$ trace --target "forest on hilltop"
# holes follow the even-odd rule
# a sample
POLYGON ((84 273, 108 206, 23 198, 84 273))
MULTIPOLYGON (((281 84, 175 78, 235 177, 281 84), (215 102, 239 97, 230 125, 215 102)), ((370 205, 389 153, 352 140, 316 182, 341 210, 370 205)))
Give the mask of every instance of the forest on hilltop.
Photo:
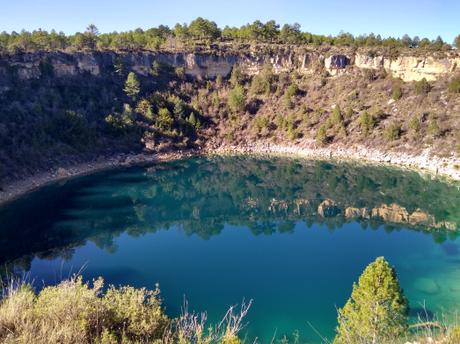
POLYGON ((258 20, 239 27, 232 27, 226 26, 222 29, 213 21, 199 17, 187 24, 177 23, 173 28, 163 25, 145 30, 138 28, 134 30, 125 32, 100 33, 97 27, 93 24, 89 25, 85 31, 69 35, 53 30, 49 32, 39 29, 31 32, 23 30, 19 32, 0 32, 0 52, 7 53, 12 53, 36 51, 53 51, 70 49, 74 51, 89 50, 157 50, 163 48, 178 48, 202 44, 223 43, 256 43, 279 44, 306 45, 318 46, 322 45, 356 47, 384 47, 390 49, 417 48, 429 51, 444 51, 451 50, 453 46, 460 47, 460 35, 456 37, 452 45, 444 40, 439 36, 433 40, 416 36, 412 37, 406 34, 401 37, 382 37, 373 33, 356 36, 346 32, 341 32, 334 37, 302 31, 299 23, 279 25, 275 20, 270 20, 264 23, 258 20))

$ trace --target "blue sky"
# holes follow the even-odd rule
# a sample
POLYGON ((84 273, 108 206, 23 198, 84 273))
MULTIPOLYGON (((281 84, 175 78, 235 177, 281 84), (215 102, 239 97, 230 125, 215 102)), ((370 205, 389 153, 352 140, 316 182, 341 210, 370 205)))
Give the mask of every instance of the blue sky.
POLYGON ((405 33, 433 39, 439 34, 450 43, 460 32, 460 0, 386 0, 382 1, 364 0, 325 0, 321 1, 297 0, 230 0, 224 1, 202 0, 85 0, 62 1, 54 0, 0 0, 0 31, 19 31, 23 28, 29 30, 40 28, 48 30, 53 29, 67 33, 82 32, 89 23, 95 23, 101 32, 118 31, 133 29, 140 27, 145 29, 162 24, 172 26, 177 22, 188 22, 194 18, 200 16, 216 21, 219 26, 238 26, 259 19, 263 21, 274 19, 281 24, 297 22, 301 24, 302 30, 322 34, 337 34, 342 30, 350 32, 356 35, 370 32, 379 33, 383 36, 401 36, 405 33))

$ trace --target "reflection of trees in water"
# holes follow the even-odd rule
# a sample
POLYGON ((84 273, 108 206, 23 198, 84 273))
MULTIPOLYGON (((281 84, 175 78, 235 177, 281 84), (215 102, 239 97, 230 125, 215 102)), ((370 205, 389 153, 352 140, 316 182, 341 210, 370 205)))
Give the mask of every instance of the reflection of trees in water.
MULTIPOLYGON (((384 223, 387 231, 407 227, 419 230, 451 228, 459 224, 460 196, 457 188, 439 181, 428 180, 413 172, 404 172, 390 168, 350 165, 282 158, 265 159, 245 157, 215 158, 186 159, 157 165, 147 170, 139 168, 81 179, 59 188, 37 194, 35 200, 26 201, 0 214, 0 218, 6 218, 7 227, 2 232, 0 262, 21 257, 21 266, 26 267, 35 254, 45 257, 56 257, 66 253, 90 240, 103 250, 116 251, 114 238, 124 232, 132 236, 139 236, 162 229, 178 228, 188 235, 196 234, 205 240, 220 233, 226 224, 247 227, 255 235, 292 232, 297 221, 304 221, 307 225, 322 224, 333 230, 350 221, 359 221, 364 228, 377 228, 384 223), (17 219, 18 209, 22 212, 32 212, 31 221, 17 219)), ((436 230, 432 233, 437 243, 454 234, 436 230)))

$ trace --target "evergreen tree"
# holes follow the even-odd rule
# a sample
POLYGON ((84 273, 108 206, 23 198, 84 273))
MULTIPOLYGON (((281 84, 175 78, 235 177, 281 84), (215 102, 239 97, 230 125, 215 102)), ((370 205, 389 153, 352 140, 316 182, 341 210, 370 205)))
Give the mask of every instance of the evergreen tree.
POLYGON ((457 36, 456 36, 454 40, 454 44, 457 49, 460 49, 460 35, 459 35, 457 36))
POLYGON ((245 92, 243 87, 239 85, 237 85, 230 91, 229 95, 228 104, 231 111, 235 113, 242 111, 243 111, 246 104, 246 99, 245 92))
POLYGON ((373 128, 375 124, 375 121, 372 115, 365 111, 360 115, 359 120, 360 127, 363 134, 365 136, 369 135, 369 133, 373 128))
POLYGON ((354 284, 351 296, 343 308, 338 310, 338 321, 337 334, 334 340, 334 344, 346 344, 367 343, 371 344, 392 343, 396 342, 406 331, 408 327, 407 319, 408 307, 408 302, 404 295, 399 283, 396 272, 383 257, 379 257, 372 263, 368 265, 359 279, 358 284, 354 284))
POLYGON ((160 129, 164 131, 169 130, 171 129, 174 122, 170 112, 167 108, 160 108, 158 112, 157 121, 156 126, 160 129))
POLYGON ((145 99, 141 99, 143 100, 139 101, 136 107, 136 112, 140 113, 142 116, 149 120, 153 120, 153 114, 152 107, 149 101, 145 99))
POLYGON ((136 73, 130 72, 127 77, 125 84, 124 90, 126 94, 134 100, 135 100, 140 91, 140 84, 135 74, 136 73))

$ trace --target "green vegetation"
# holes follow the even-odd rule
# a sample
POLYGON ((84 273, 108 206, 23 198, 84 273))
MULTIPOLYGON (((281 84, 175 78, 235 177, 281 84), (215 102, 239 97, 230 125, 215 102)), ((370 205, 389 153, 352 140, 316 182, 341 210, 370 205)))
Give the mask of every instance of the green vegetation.
MULTIPOLYGON (((0 299, 0 342, 5 343, 126 343, 202 344, 242 344, 243 342, 238 336, 244 326, 243 322, 251 307, 252 300, 248 303, 243 302, 238 310, 232 306, 218 325, 206 325, 206 315, 189 312, 187 302, 178 318, 170 318, 164 314, 158 286, 153 290, 128 286, 116 287, 112 285, 105 288, 103 278, 94 279, 92 283, 84 282, 81 276, 74 276, 54 286, 46 286, 37 294, 31 285, 23 281, 10 281, 8 285, 3 285, 3 293, 0 299)), ((457 344, 460 338, 460 327, 442 325, 434 321, 414 324, 414 328, 427 326, 428 331, 411 333, 408 318, 409 305, 401 287, 395 269, 382 257, 378 257, 375 261, 369 264, 353 286, 351 296, 342 308, 338 309, 336 335, 332 343, 339 344, 374 343, 390 344, 407 342, 409 338, 417 342, 423 342, 433 337, 441 343, 457 344), (437 331, 429 330, 433 327, 440 327, 437 331)), ((287 337, 281 342, 289 343, 287 337)), ((294 338, 297 344, 298 334, 294 338)))
POLYGON ((456 36, 454 40, 454 44, 457 49, 460 49, 460 35, 459 35, 457 36, 456 36))
POLYGON ((167 108, 160 108, 158 112, 157 122, 156 123, 157 127, 161 129, 162 130, 171 130, 172 125, 174 121, 170 112, 167 108))
POLYGON ((368 136, 375 124, 375 120, 374 120, 373 116, 366 111, 365 111, 360 115, 359 119, 359 123, 361 130, 361 131, 364 136, 368 136))
POLYGON ((428 117, 428 128, 427 126, 428 134, 429 134, 434 137, 437 137, 440 133, 440 128, 438 122, 437 116, 435 114, 431 113, 430 113, 428 117))
POLYGON ((332 126, 337 130, 335 131, 340 131, 345 130, 344 118, 343 117, 341 109, 339 105, 335 105, 334 109, 330 118, 330 122, 332 126))
POLYGON ((425 79, 427 78, 424 78, 419 81, 415 82, 414 87, 416 94, 426 94, 430 92, 431 91, 431 87, 430 83, 425 79))
MULTIPOLYGON (((288 145, 298 138, 318 143, 379 145, 384 140, 405 139, 409 134, 413 148, 429 147, 435 155, 448 154, 450 147, 460 147, 458 108, 459 80, 453 76, 448 85, 450 96, 443 97, 447 80, 428 81, 422 80, 409 87, 402 80, 386 78, 378 73, 371 83, 352 73, 331 78, 321 65, 312 60, 313 73, 307 77, 295 65, 291 70, 275 71, 269 57, 274 49, 285 49, 275 45, 281 37, 293 44, 302 44, 304 35, 296 25, 278 26, 274 21, 245 28, 255 42, 259 39, 274 46, 261 47, 263 54, 259 72, 254 74, 254 66, 244 65, 244 59, 234 64, 230 75, 216 74, 193 76, 182 62, 174 62, 163 55, 144 61, 140 67, 132 52, 85 54, 42 53, 30 55, 39 62, 39 74, 13 61, 24 58, 25 54, 6 56, 4 64, 0 66, 0 160, 2 181, 8 178, 20 179, 24 176, 77 162, 91 161, 98 156, 106 157, 128 152, 137 153, 144 149, 152 151, 195 149, 212 140, 235 144, 254 139, 262 139, 288 145), (434 121, 421 115, 416 129, 410 118, 404 114, 436 113, 439 117, 434 121), (61 78, 63 58, 68 59, 70 71, 75 66, 75 71, 61 78), (95 72, 82 71, 79 66, 87 56, 91 56, 90 66, 95 72), (384 125, 395 121, 400 124, 400 130, 384 125), (429 97, 413 97, 428 92, 433 94, 429 97), (399 102, 388 101, 388 95, 399 102), (339 103, 346 108, 333 108, 339 103), (327 135, 319 128, 324 125, 327 135), (412 135, 423 132, 429 135, 412 135)), ((152 31, 136 31, 129 35, 113 34, 112 38, 120 37, 128 43, 131 38, 143 45, 160 34, 165 44, 176 44, 178 51, 205 51, 219 48, 209 42, 223 40, 224 32, 233 37, 222 43, 233 54, 230 42, 246 42, 245 34, 224 30, 217 39, 216 25, 201 18, 190 25, 180 25, 169 32, 165 26, 152 31)), ((82 50, 100 49, 105 43, 112 50, 105 36, 92 26, 78 38, 82 50)), ((340 44, 353 45, 353 41, 346 35, 340 35, 340 44)), ((387 49, 366 50, 370 54, 387 54, 387 49)), ((138 45, 128 45, 134 49, 138 49, 138 45)))
POLYGON ((286 106, 290 108, 292 108, 293 105, 292 100, 293 97, 298 94, 299 90, 299 88, 297 84, 295 83, 291 83, 287 88, 284 94, 284 101, 286 106))
POLYGON ((229 108, 232 112, 236 112, 243 111, 243 108, 244 110, 246 104, 246 100, 245 91, 243 87, 239 85, 236 85, 230 92, 228 98, 228 104, 229 108))
POLYGON ((417 134, 420 132, 421 126, 420 116, 416 115, 413 115, 409 123, 409 128, 413 134, 417 134))
POLYGON ((253 77, 250 87, 250 92, 253 94, 269 94, 271 90, 271 85, 273 81, 274 77, 272 72, 272 68, 271 64, 265 64, 261 72, 253 77))
MULTIPOLYGON (((92 24, 83 32, 78 32, 73 35, 66 35, 62 32, 40 30, 15 32, 8 33, 4 32, 0 33, 0 52, 8 52, 53 51, 70 49, 75 50, 155 50, 170 45, 171 42, 176 40, 186 45, 192 45, 206 42, 263 43, 321 45, 327 45, 353 47, 383 47, 391 49, 406 48, 417 48, 433 51, 448 50, 453 48, 438 36, 435 40, 421 39, 416 36, 412 38, 405 34, 402 38, 383 38, 372 33, 368 35, 354 36, 349 33, 341 33, 336 36, 319 35, 301 31, 299 23, 286 24, 281 27, 273 19, 263 23, 258 20, 239 27, 226 27, 222 29, 213 21, 199 17, 186 24, 176 24, 172 29, 164 25, 144 30, 140 28, 131 31, 106 33, 100 33, 96 26, 92 24)), ((458 47, 458 36, 453 43, 458 47)))
POLYGON ((392 87, 392 99, 396 101, 400 99, 401 99, 402 95, 402 90, 400 84, 394 84, 392 87))
POLYGON ((318 145, 325 145, 327 142, 327 130, 325 125, 324 124, 319 127, 319 128, 316 135, 316 141, 318 145))
POLYGON ((449 92, 458 94, 459 92, 460 94, 460 77, 454 77, 449 83, 448 88, 449 92))
POLYGON ((384 132, 384 136, 386 140, 391 141, 397 140, 400 136, 401 130, 401 126, 395 121, 393 122, 392 122, 387 126, 385 127, 384 132))
POLYGON ((338 321, 337 334, 333 344, 371 343, 393 343, 404 335, 408 329, 408 302, 404 295, 399 283, 396 272, 383 257, 379 257, 365 269, 363 273, 360 277, 358 283, 353 285, 353 290, 350 298, 346 303, 344 307, 338 310, 338 321))
POLYGON ((140 84, 135 74, 136 73, 130 72, 127 77, 124 90, 127 96, 133 98, 131 99, 135 100, 140 91, 140 84))
POLYGON ((235 86, 243 84, 245 77, 239 65, 234 65, 232 69, 231 75, 230 78, 230 84, 233 86, 235 86))
POLYGON ((234 315, 232 307, 218 326, 205 328, 205 319, 184 310, 181 316, 172 320, 164 314, 159 295, 159 289, 149 290, 141 288, 109 286, 105 291, 103 279, 99 278, 93 281, 92 285, 83 282, 82 278, 78 276, 63 281, 55 286, 46 287, 37 295, 30 284, 20 282, 18 286, 10 285, 0 303, 0 342, 5 343, 21 342, 48 343, 143 343, 183 344, 204 343, 237 344, 241 343, 237 336, 241 326, 241 322, 252 303, 241 305, 241 313, 234 315))

